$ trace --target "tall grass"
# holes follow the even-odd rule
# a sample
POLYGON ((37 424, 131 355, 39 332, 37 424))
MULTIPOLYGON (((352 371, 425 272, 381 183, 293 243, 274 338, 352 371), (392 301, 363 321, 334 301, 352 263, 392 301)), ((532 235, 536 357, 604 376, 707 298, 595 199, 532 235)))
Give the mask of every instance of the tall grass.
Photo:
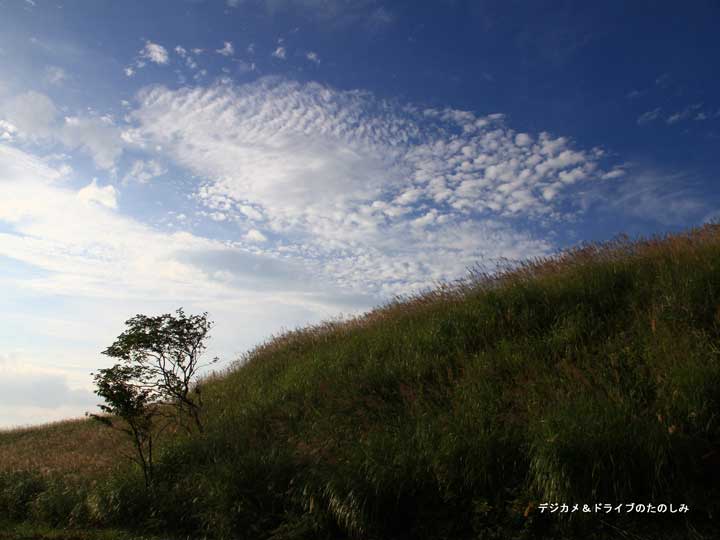
POLYGON ((117 463, 118 451, 132 451, 132 446, 118 433, 111 433, 98 423, 77 419, 37 426, 10 430, 0 430, 0 473, 16 471, 31 471, 44 475, 60 473, 77 476, 91 476, 111 470, 117 463))
MULTIPOLYGON (((622 239, 603 245, 584 246, 550 259, 533 261, 494 276, 475 274, 465 281, 392 302, 358 319, 315 326, 274 338, 243 357, 233 368, 202 381, 206 433, 167 439, 159 460, 157 484, 152 493, 143 493, 136 473, 129 469, 108 479, 97 473, 80 475, 75 519, 99 525, 129 525, 222 538, 562 538, 587 537, 712 538, 720 534, 715 522, 720 506, 720 227, 709 226, 685 234, 634 242, 622 239), (681 515, 548 515, 537 510, 541 502, 688 504, 692 512, 681 515)), ((25 500, 14 516, 45 520, 54 488, 0 479, 0 494, 23 486, 25 495, 1 495, 0 502, 25 500)))

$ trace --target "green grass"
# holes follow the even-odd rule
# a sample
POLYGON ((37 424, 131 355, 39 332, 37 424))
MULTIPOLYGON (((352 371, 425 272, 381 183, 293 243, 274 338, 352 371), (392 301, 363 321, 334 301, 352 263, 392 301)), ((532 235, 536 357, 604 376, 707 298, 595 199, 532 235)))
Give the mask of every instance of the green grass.
POLYGON ((231 369, 202 381, 204 435, 166 437, 160 455, 154 492, 145 492, 138 471, 128 468, 71 475, 60 471, 38 478, 11 472, 0 478, 0 512, 12 510, 12 518, 56 526, 132 528, 153 533, 193 534, 193 538, 456 538, 461 539, 568 538, 717 538, 720 530, 716 522, 720 509, 720 227, 709 226, 683 235, 632 243, 625 240, 575 250, 552 259, 533 262, 494 278, 477 274, 467 281, 394 302, 359 319, 325 324, 282 335, 256 348, 231 369), (691 512, 680 515, 596 515, 539 513, 541 502, 688 504, 691 512))

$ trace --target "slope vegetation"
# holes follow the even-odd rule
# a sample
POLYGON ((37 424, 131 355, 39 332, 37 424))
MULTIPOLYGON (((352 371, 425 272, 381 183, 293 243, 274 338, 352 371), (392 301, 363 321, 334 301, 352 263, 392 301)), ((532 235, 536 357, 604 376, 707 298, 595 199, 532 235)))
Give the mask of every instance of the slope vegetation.
MULTIPOLYGON (((720 536, 713 519, 720 511, 720 226, 708 226, 685 234, 635 242, 622 239, 608 244, 585 246, 547 260, 532 262, 498 276, 475 275, 463 282, 393 302, 361 318, 307 328, 272 339, 245 356, 235 367, 201 382, 206 433, 167 437, 159 458, 156 487, 146 492, 137 470, 86 469, 83 474, 6 471, 0 479, 0 510, 16 519, 66 526, 125 527, 220 538, 669 538, 712 538, 720 536), (18 495, 17 486, 30 478, 37 484, 18 495), (558 503, 555 513, 544 505, 558 503), (643 503, 645 510, 629 509, 643 503)), ((14 434, 0 434, 0 449, 14 434)))

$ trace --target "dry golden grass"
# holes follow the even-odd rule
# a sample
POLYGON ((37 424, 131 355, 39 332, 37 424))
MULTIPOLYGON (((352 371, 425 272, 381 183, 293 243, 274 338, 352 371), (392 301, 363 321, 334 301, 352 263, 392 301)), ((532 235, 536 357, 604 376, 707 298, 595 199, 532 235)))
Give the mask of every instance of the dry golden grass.
POLYGON ((118 451, 132 451, 129 441, 122 433, 109 429, 95 421, 87 419, 75 419, 38 426, 0 431, 0 472, 31 471, 47 475, 55 474, 89 476, 101 471, 110 469, 118 464, 118 451))

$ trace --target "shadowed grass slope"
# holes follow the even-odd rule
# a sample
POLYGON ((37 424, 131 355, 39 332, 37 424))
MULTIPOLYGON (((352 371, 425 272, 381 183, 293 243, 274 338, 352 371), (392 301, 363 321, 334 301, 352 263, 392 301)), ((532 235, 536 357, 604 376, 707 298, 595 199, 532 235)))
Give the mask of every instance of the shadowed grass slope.
POLYGON ((90 486, 77 501, 76 514, 98 525, 123 523, 122 504, 137 509, 136 523, 213 537, 238 538, 712 538, 720 533, 713 521, 720 508, 720 226, 709 226, 686 234, 638 242, 624 240, 576 249, 551 259, 531 262, 497 277, 476 275, 467 281, 394 302, 363 317, 290 332, 256 348, 231 369, 202 381, 206 434, 167 438, 160 460, 154 493, 139 493, 137 470, 103 480, 103 489, 90 486), (689 514, 542 514, 537 507, 542 502, 576 504, 619 503, 688 504, 689 514))

